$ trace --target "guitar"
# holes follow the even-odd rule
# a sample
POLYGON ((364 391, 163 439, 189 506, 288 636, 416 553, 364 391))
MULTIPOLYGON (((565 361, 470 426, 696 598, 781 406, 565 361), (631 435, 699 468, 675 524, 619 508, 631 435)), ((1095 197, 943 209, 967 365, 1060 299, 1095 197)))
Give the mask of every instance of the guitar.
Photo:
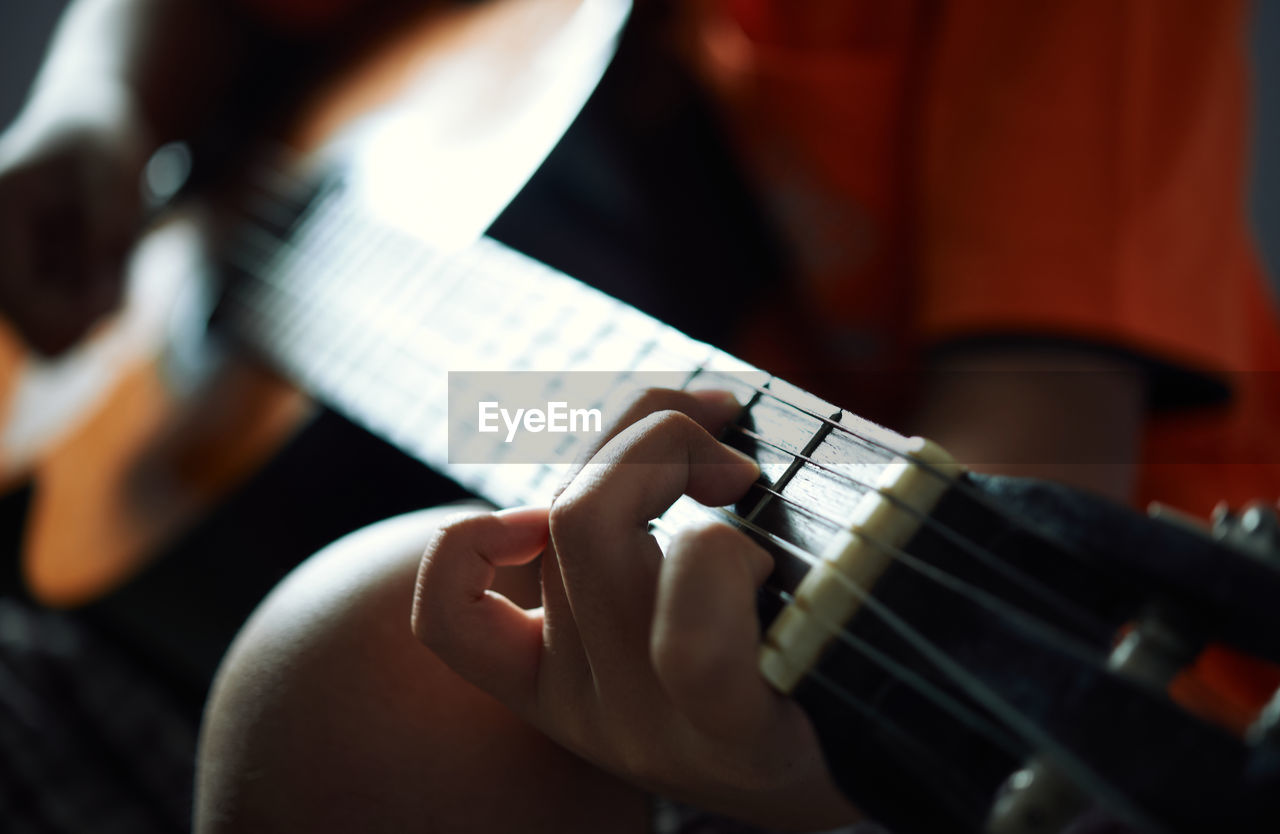
MULTIPOLYGON (((966 473, 930 444, 898 435, 798 389, 488 238, 471 240, 477 221, 437 241, 368 206, 370 170, 338 153, 301 176, 280 179, 287 198, 262 202, 225 244, 228 279, 215 316, 222 331, 315 396, 496 504, 545 501, 588 434, 566 432, 554 458, 521 458, 468 423, 506 375, 517 374, 546 402, 586 373, 604 380, 600 404, 656 377, 686 388, 729 388, 746 404, 724 440, 759 459, 765 476, 735 508, 707 508, 682 500, 652 525, 658 539, 708 513, 760 541, 778 566, 762 594, 762 673, 809 711, 837 781, 855 803, 899 830, 1057 831, 1098 818, 1145 831, 1272 830, 1280 819, 1280 716, 1271 708, 1230 729, 1187 708, 1170 693, 1206 645, 1221 644, 1280 663, 1280 575, 1256 514, 1219 525, 1219 536, 1167 518, 1149 519, 1062 486, 966 473)), ((30 583, 45 599, 72 605, 127 577, 149 545, 170 536, 277 444, 306 409, 305 401, 255 365, 226 375, 232 389, 266 392, 256 410, 229 418, 243 441, 204 483, 177 492, 163 476, 149 488, 138 472, 177 447, 198 458, 210 433, 210 407, 228 388, 215 388, 154 446, 142 436, 160 421, 150 416, 112 448, 113 461, 89 460, 86 477, 61 476, 82 491, 57 492, 59 466, 86 465, 84 437, 123 418, 98 416, 68 443, 41 493, 27 557, 30 583), (93 517, 78 525, 57 524, 59 501, 83 510, 87 482, 111 494, 130 527, 104 557, 93 517)), ((134 407, 165 399, 150 365, 118 390, 134 407)))

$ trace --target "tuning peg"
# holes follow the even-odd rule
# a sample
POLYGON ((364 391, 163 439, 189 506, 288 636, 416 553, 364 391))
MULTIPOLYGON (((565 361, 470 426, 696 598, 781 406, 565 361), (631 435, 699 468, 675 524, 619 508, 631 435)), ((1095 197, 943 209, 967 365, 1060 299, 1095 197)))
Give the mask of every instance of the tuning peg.
POLYGON ((1211 517, 1211 536, 1275 567, 1280 569, 1280 522, 1277 518, 1275 507, 1258 502, 1249 504, 1239 513, 1230 510, 1224 502, 1216 506, 1211 517))
MULTIPOLYGON (((985 834, 1054 834, 1068 830, 1082 830, 1077 826, 1095 807, 1094 801, 1076 786, 1054 762, 1041 755, 1032 758, 1006 781, 992 806, 986 825, 985 834)), ((1197 647, 1183 639, 1168 620, 1153 612, 1134 625, 1112 651, 1106 665, 1114 673, 1156 690, 1163 690, 1174 677, 1194 659, 1197 647)), ((1280 700, 1275 705, 1280 712, 1280 700)))
POLYGON ((1250 744, 1259 745, 1263 744, 1280 745, 1280 690, 1277 690, 1268 705, 1261 710, 1256 720, 1249 728, 1246 735, 1246 739, 1250 744))

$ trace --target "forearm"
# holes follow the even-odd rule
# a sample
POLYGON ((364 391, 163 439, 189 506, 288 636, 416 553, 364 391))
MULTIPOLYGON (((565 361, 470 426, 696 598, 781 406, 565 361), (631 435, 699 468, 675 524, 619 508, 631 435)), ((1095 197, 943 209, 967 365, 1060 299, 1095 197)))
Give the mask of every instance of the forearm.
POLYGON ((1142 373, 1134 363, 1086 349, 1063 349, 995 350, 961 351, 934 362, 913 430, 942 444, 960 461, 979 471, 1052 480, 1092 490, 1126 503, 1133 499, 1147 394, 1142 373))

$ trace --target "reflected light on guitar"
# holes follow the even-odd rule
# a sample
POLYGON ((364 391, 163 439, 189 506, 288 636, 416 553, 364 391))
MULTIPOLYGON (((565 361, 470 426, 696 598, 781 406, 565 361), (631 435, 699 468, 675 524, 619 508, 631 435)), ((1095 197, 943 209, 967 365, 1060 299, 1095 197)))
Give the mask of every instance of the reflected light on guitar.
POLYGON ((400 106, 358 124, 325 150, 352 156, 358 200, 369 214, 445 252, 456 251, 476 241, 539 167, 598 82, 613 55, 615 38, 601 38, 602 33, 618 33, 631 4, 617 0, 590 0, 581 4, 529 61, 513 68, 502 41, 438 64, 408 91, 400 106))

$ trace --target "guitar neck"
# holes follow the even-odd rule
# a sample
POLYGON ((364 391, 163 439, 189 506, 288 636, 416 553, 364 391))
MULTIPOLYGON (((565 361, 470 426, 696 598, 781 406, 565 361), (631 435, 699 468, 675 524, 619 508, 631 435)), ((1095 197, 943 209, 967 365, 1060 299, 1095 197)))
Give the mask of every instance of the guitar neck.
MULTIPOLYGON (((286 243, 260 239, 255 260, 241 254, 243 278, 233 285, 230 319, 239 336, 317 397, 411 455, 498 505, 548 501, 569 466, 598 435, 568 432, 557 438, 555 459, 514 459, 500 440, 481 447, 472 412, 450 411, 450 402, 497 378, 520 373, 527 383, 546 389, 548 402, 573 379, 590 378, 593 393, 614 403, 649 385, 729 388, 745 403, 757 429, 768 429, 780 447, 813 452, 840 422, 875 441, 860 452, 854 439, 837 453, 842 462, 883 463, 885 446, 898 447, 905 439, 810 396, 635 309, 486 237, 458 252, 443 253, 369 217, 339 180, 324 189, 294 226, 286 243)), ((765 454, 762 463, 785 470, 801 462, 793 456, 765 454)), ((851 506, 852 497, 829 496, 833 512, 851 506)))

